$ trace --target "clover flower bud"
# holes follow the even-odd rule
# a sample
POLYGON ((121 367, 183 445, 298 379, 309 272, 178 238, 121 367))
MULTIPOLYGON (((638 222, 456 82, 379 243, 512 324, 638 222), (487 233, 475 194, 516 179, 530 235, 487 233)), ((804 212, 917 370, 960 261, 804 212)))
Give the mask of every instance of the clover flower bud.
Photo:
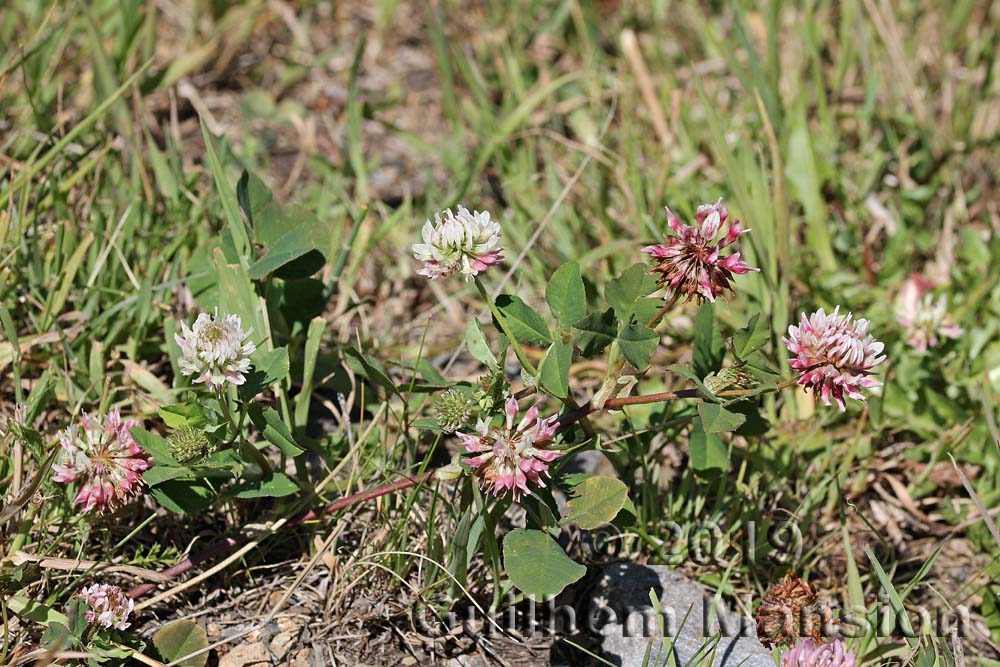
POLYGON ((748 390, 759 386, 760 381, 749 372, 744 363, 738 363, 721 370, 717 373, 711 373, 704 378, 703 382, 708 389, 714 394, 729 390, 748 390))
POLYGON ((184 463, 204 458, 209 452, 211 448, 211 442, 202 429, 191 426, 184 426, 172 432, 167 439, 172 456, 179 462, 184 463))
POLYGON ((440 427, 447 433, 455 432, 465 425, 471 413, 472 403, 471 399, 456 389, 449 389, 436 398, 434 409, 434 413, 440 427))
POLYGON ((474 398, 481 411, 485 413, 492 413, 498 410, 504 403, 510 392, 510 384, 502 368, 498 367, 490 370, 488 374, 480 377, 480 387, 474 398))

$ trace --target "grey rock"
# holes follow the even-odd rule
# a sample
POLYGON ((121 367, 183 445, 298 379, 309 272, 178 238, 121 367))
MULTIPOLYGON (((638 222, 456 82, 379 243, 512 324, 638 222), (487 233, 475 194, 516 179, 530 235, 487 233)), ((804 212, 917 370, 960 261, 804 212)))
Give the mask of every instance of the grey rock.
POLYGON ((479 655, 462 655, 455 658, 451 658, 447 663, 447 667, 489 667, 487 661, 479 655))
POLYGON ((601 637, 601 649, 609 661, 622 667, 663 667, 671 663, 681 667, 712 664, 716 667, 776 667, 772 654, 757 640, 753 620, 731 612, 715 601, 712 592, 683 575, 664 567, 621 563, 606 567, 590 601, 587 622, 601 637), (651 590, 659 601, 659 614, 651 603, 651 590), (709 623, 705 623, 706 611, 709 623))

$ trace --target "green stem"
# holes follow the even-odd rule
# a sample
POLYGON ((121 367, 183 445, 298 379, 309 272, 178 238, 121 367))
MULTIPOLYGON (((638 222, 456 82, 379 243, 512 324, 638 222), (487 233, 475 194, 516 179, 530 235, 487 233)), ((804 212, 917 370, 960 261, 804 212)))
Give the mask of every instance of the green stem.
POLYGON ((219 394, 219 401, 224 414, 231 429, 231 438, 234 442, 240 440, 241 440, 241 429, 234 417, 230 403, 228 394, 221 392, 219 394))
MULTIPOLYGON (((487 292, 479 277, 475 276, 474 281, 482 297, 488 305, 495 319, 503 332, 509 340, 521 365, 529 372, 532 377, 537 378, 539 372, 527 356, 516 339, 513 335, 505 318, 487 292)), ((588 436, 594 436, 594 431, 589 421, 584 417, 579 422, 588 436)), ((571 396, 561 399, 565 405, 572 410, 578 409, 578 405, 571 396)))
POLYGON ((472 504, 483 520, 484 528, 482 535, 484 553, 492 569, 495 580, 493 590, 493 601, 491 609, 497 608, 501 601, 501 588, 500 584, 502 568, 499 545, 496 538, 498 517, 503 515, 510 503, 507 499, 501 498, 496 501, 491 510, 489 498, 481 492, 481 488, 473 482, 472 504))
POLYGON ((7 664, 8 648, 10 645, 10 633, 8 613, 6 603, 0 603, 0 612, 2 612, 3 632, 3 641, 0 645, 0 664, 7 664))
POLYGON ((19 522, 17 531, 8 550, 7 555, 10 556, 23 548, 27 540, 31 528, 34 524, 34 519, 40 506, 34 502, 30 502, 24 512, 23 519, 19 522))
POLYGON ((521 365, 535 378, 537 375, 537 370, 525 353, 517 340, 512 333, 508 324, 504 316, 486 290, 479 277, 475 275, 474 280, 475 284, 482 297, 490 309, 501 330, 509 340, 521 365))
MULTIPOLYGON (((626 360, 621 353, 617 339, 612 342, 608 352, 608 370, 597 394, 610 394, 625 368, 626 360)), ((662 319, 675 305, 679 299, 680 293, 678 292, 666 300, 664 305, 645 323, 648 328, 655 329, 662 319)))
POLYGON ((265 456, 252 444, 242 439, 242 428, 246 414, 242 409, 239 422, 235 418, 228 394, 220 393, 219 400, 226 418, 232 430, 232 441, 236 446, 236 451, 243 457, 249 456, 261 469, 265 477, 272 472, 272 466, 265 456))

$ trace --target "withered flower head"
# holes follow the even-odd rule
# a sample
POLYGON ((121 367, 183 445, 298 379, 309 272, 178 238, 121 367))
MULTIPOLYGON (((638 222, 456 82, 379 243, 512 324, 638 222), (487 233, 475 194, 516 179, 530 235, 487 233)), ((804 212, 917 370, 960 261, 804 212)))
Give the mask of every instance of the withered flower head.
POLYGON ((831 619, 830 611, 819 602, 815 589, 809 584, 793 573, 788 573, 782 580, 769 588, 756 612, 757 634, 762 644, 769 648, 775 644, 796 644, 801 637, 808 637, 819 643, 823 624, 831 619))
POLYGON ((723 255, 743 235, 751 230, 742 228, 738 220, 731 223, 728 232, 720 239, 716 239, 728 219, 728 211, 721 198, 714 204, 705 204, 697 208, 694 224, 689 225, 681 222, 670 209, 666 209, 669 228, 673 233, 666 236, 664 243, 647 246, 641 250, 657 261, 651 272, 660 274, 658 283, 667 287, 670 294, 683 296, 689 301, 695 298, 712 302, 718 297, 732 291, 733 276, 759 271, 745 263, 738 251, 723 255))

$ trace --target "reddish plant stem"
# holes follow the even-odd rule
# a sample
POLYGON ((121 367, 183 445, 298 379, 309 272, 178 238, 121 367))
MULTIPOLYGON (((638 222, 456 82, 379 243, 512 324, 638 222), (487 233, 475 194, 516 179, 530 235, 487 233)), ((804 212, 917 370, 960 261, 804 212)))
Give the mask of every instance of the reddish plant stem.
MULTIPOLYGON (((425 471, 415 476, 401 478, 372 489, 367 489, 338 500, 327 507, 324 512, 328 514, 350 507, 357 504, 424 483, 432 478, 437 469, 425 471)), ((315 511, 311 510, 305 514, 296 522, 301 522, 317 518, 315 511)))
POLYGON ((646 326, 650 328, 655 327, 660 321, 673 307, 678 301, 681 295, 681 292, 675 292, 670 298, 666 300, 663 307, 647 321, 646 326))
MULTIPOLYGON (((376 498, 424 483, 432 477, 436 470, 429 470, 412 477, 404 477, 371 489, 366 489, 338 500, 319 512, 311 510, 300 513, 288 521, 287 526, 294 526, 317 518, 323 514, 330 514, 376 498)), ((162 571, 163 576, 171 579, 177 577, 203 562, 226 556, 236 550, 250 538, 244 534, 236 537, 228 537, 211 544, 206 548, 182 559, 176 564, 162 571)), ((127 592, 130 597, 137 598, 147 594, 156 588, 157 584, 145 583, 134 587, 127 592)))
MULTIPOLYGON (((647 404, 694 397, 698 395, 697 390, 692 389, 675 392, 663 392, 654 394, 615 398, 606 401, 603 409, 613 409, 629 405, 647 404)), ((567 426, 588 415, 602 410, 593 406, 590 401, 579 408, 561 416, 559 420, 560 428, 567 426)))
MULTIPOLYGON (((673 392, 663 392, 644 395, 615 398, 606 401, 603 409, 613 409, 630 405, 638 405, 665 402, 687 398, 694 398, 700 395, 699 389, 685 389, 673 392)), ((560 428, 573 423, 582 417, 600 411, 589 402, 579 408, 560 417, 559 422, 560 428)), ((727 390, 716 393, 715 396, 731 398, 750 395, 755 390, 727 390)), ((786 388, 796 383, 799 378, 793 378, 761 392, 768 393, 786 388)))
MULTIPOLYGON (((241 545, 246 538, 242 535, 235 538, 225 538, 211 544, 205 549, 183 558, 176 564, 163 570, 161 574, 168 578, 174 578, 192 569, 195 565, 230 553, 241 545)), ((131 598, 137 598, 147 594, 156 588, 157 584, 153 583, 146 583, 135 586, 126 592, 131 598)))
MULTIPOLYGON (((436 470, 429 470, 412 477, 404 477, 371 489, 366 489, 338 500, 321 511, 308 510, 290 519, 287 525, 292 526, 317 518, 323 514, 333 513, 373 499, 419 485, 431 479, 436 470)), ((185 557, 175 565, 164 570, 162 574, 169 578, 174 578, 190 570, 196 565, 232 553, 250 537, 246 535, 240 535, 235 538, 225 538, 190 556, 185 557)), ((696 388, 676 391, 609 399, 603 409, 611 409, 632 405, 649 404, 696 397, 700 394, 696 388)), ((559 427, 563 428, 599 410, 589 402, 559 418, 559 427)), ((156 584, 145 583, 134 587, 127 592, 130 597, 137 598, 147 594, 156 588, 156 584)), ((730 390, 717 393, 721 397, 737 397, 751 394, 753 390, 730 390)), ((797 377, 777 385, 768 391, 777 391, 796 383, 797 377)))

